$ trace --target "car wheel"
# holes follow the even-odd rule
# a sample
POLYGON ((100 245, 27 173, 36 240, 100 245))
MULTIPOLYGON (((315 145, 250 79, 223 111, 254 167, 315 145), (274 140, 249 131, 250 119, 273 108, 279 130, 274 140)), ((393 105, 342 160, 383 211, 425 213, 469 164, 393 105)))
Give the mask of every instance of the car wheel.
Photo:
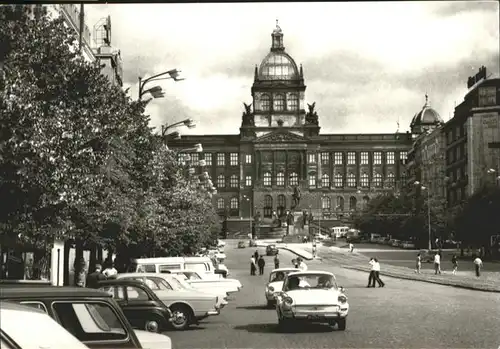
POLYGON ((278 324, 279 330, 284 332, 290 330, 291 324, 291 320, 284 318, 279 310, 278 311, 278 324))
POLYGON ((170 307, 172 314, 172 321, 171 323, 175 330, 184 330, 188 328, 190 324, 192 316, 192 311, 188 306, 181 304, 175 304, 170 307))
POLYGON ((346 328, 346 318, 341 318, 337 320, 338 329, 342 331, 344 331, 346 328))
POLYGON ((272 308, 276 305, 275 304, 273 301, 267 300, 267 308, 272 308))
POLYGON ((157 333, 161 331, 161 327, 159 322, 155 319, 151 319, 146 321, 144 327, 146 331, 150 332, 157 333))

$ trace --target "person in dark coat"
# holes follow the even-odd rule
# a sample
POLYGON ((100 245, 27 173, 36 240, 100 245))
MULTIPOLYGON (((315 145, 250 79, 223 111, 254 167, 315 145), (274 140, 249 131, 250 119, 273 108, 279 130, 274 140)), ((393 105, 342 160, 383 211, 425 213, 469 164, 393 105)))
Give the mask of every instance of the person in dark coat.
POLYGON ((96 290, 99 286, 98 287, 99 281, 101 281, 106 280, 106 276, 102 274, 102 266, 99 264, 97 264, 94 272, 87 275, 86 282, 86 287, 91 288, 95 288, 96 290))
POLYGON ((251 256, 250 265, 250 271, 251 275, 255 275, 256 269, 256 264, 257 262, 254 256, 254 255, 251 256))
POLYGON ((263 256, 260 256, 259 261, 258 259, 259 275, 263 275, 264 273, 265 260, 264 260, 263 256))
POLYGON ((255 261, 257 262, 259 258, 259 254, 257 249, 254 254, 255 261))

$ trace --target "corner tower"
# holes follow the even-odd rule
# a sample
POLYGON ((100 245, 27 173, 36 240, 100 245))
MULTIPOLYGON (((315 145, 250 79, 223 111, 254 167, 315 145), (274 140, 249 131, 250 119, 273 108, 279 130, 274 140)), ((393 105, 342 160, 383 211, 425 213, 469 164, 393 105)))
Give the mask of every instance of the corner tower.
MULTIPOLYGON (((305 87, 302 66, 298 67, 295 61, 285 50, 282 30, 276 20, 276 26, 271 35, 271 46, 270 51, 262 61, 260 66, 255 66, 254 77, 254 82, 251 90, 253 111, 251 123, 246 123, 252 130, 254 136, 259 137, 279 129, 283 129, 301 136, 311 134, 306 130, 308 122, 305 109, 305 87)), ((242 134, 248 135, 249 127, 245 127, 245 121, 242 125, 242 134)), ((319 127, 316 123, 313 127, 319 131, 319 127)), ((246 106, 248 112, 250 106, 246 106)))

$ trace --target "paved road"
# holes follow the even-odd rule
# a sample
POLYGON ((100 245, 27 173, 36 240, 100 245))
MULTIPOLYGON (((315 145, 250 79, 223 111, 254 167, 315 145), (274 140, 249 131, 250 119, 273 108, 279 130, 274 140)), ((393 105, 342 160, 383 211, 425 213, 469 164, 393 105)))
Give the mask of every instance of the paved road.
MULTIPOLYGON (((320 269, 332 271, 337 275, 338 283, 347 289, 351 308, 346 332, 340 332, 321 325, 301 328, 295 333, 280 333, 277 328, 277 319, 275 311, 263 308, 265 302, 263 291, 267 276, 249 276, 248 263, 254 249, 238 249, 226 246, 227 264, 234 277, 239 279, 244 285, 243 290, 237 294, 236 299, 224 308, 221 315, 207 319, 198 327, 185 332, 168 332, 175 349, 192 348, 403 348, 498 348, 500 344, 500 294, 463 290, 450 287, 396 279, 386 278, 386 288, 365 289, 367 274, 344 269, 316 261, 308 262, 309 269, 320 269)), ((289 252, 281 251, 281 265, 288 263, 294 257, 289 252)), ((267 257, 268 265, 272 264, 272 258, 267 257)))

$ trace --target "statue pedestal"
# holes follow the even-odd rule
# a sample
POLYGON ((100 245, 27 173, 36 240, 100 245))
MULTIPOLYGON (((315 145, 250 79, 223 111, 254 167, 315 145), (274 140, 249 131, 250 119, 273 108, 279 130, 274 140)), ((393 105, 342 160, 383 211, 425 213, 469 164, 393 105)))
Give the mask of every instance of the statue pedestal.
POLYGON ((309 230, 304 229, 308 226, 302 224, 304 221, 303 216, 303 212, 301 211, 295 211, 293 214, 294 218, 294 222, 293 227, 290 227, 290 235, 294 235, 303 234, 309 230))

